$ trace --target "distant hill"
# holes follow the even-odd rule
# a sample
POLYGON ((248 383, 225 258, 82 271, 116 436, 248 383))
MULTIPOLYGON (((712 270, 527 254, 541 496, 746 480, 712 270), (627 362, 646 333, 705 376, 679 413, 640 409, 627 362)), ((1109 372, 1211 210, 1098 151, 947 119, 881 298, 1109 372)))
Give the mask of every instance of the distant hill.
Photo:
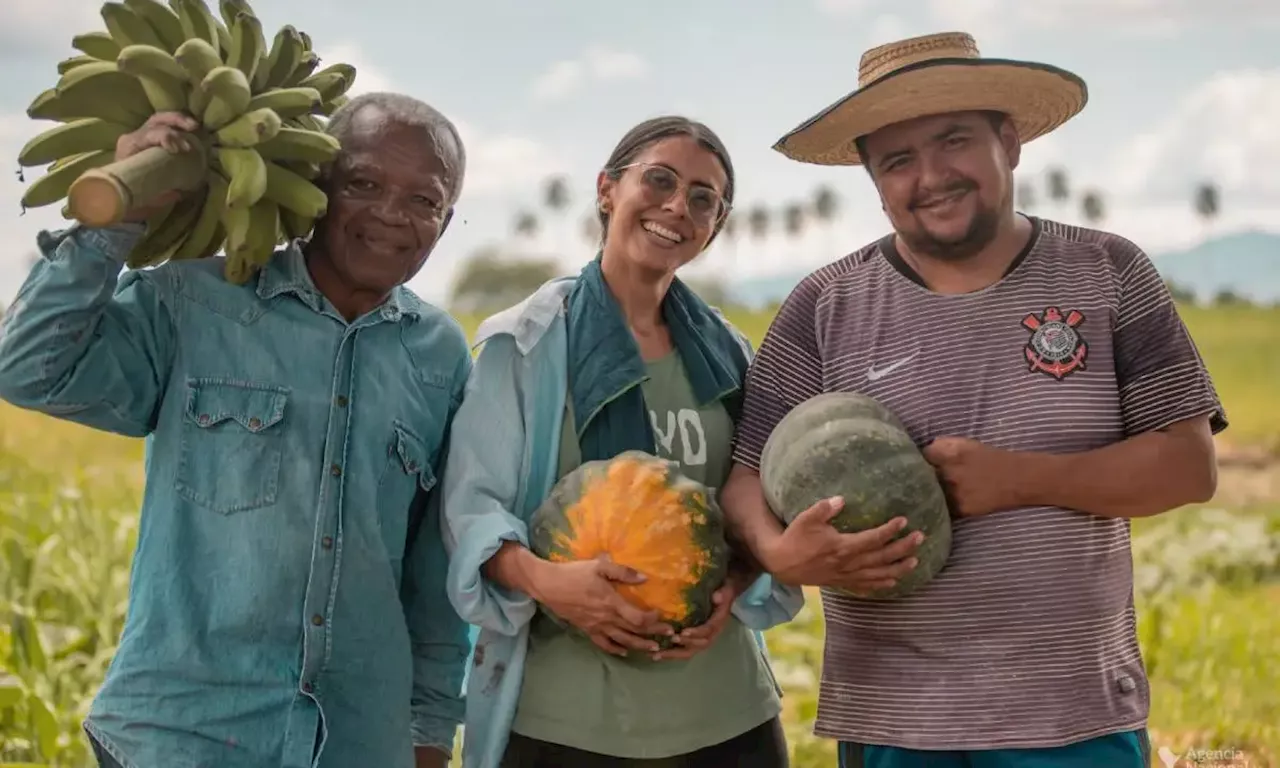
MULTIPOLYGON (((1187 250, 1153 254, 1152 259, 1158 270, 1166 279, 1194 293, 1198 301, 1208 301, 1225 289, 1257 303, 1280 303, 1280 234, 1257 231, 1246 231, 1211 239, 1187 250)), ((727 290, 734 302, 748 307, 757 308, 781 301, 812 269, 739 280, 730 285, 727 290)))

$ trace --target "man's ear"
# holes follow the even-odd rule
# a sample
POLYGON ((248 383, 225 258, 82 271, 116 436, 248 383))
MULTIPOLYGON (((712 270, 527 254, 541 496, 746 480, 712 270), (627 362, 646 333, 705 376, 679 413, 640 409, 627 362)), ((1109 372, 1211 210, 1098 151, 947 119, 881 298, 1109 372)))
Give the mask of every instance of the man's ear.
POLYGON ((1020 162, 1021 142, 1012 119, 1006 117, 1002 122, 998 131, 998 137, 1006 154, 1010 170, 1016 169, 1020 162))
POLYGON ((451 206, 446 213, 437 236, 437 242, 443 236, 454 216, 455 211, 455 207, 451 206))

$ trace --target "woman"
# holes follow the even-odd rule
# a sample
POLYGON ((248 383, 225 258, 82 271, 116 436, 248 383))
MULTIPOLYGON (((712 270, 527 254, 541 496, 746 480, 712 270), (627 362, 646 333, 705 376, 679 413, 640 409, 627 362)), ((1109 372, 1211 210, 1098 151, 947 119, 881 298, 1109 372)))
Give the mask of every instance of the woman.
POLYGON ((662 653, 643 635, 670 629, 620 599, 613 585, 640 577, 609 562, 549 563, 528 550, 527 521, 558 479, 584 461, 608 458, 633 447, 677 461, 686 475, 718 488, 730 468, 730 439, 751 348, 745 338, 673 276, 710 244, 724 222, 733 197, 733 168, 722 142, 706 126, 677 116, 644 121, 621 140, 596 180, 603 249, 577 276, 551 280, 521 304, 483 322, 476 343, 485 343, 453 425, 443 492, 443 530, 451 558, 447 588, 460 616, 481 628, 467 685, 464 758, 465 768, 587 768, 597 766, 786 766, 786 747, 778 717, 781 704, 759 631, 792 618, 803 603, 802 593, 762 577, 754 582, 737 566, 715 596, 717 610, 710 620, 675 637, 676 649, 662 653), (699 425, 706 446, 687 462, 680 436, 671 439, 668 424, 699 425), (541 603, 591 638, 562 631, 535 609, 541 603), (652 662, 625 657, 627 651, 653 654, 652 662))

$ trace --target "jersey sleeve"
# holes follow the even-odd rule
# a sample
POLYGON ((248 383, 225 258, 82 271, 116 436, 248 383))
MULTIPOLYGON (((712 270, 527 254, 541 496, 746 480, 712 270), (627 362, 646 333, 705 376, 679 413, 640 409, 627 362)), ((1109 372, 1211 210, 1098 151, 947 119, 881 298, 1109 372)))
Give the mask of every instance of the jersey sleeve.
POLYGON ((823 366, 818 335, 817 312, 821 288, 812 274, 799 284, 781 305, 760 346, 746 376, 742 414, 735 431, 733 457, 736 462, 757 471, 764 446, 776 425, 796 405, 823 392, 823 366))
POLYGON ((1176 421, 1208 415, 1213 433, 1219 433, 1227 427, 1226 415, 1209 373, 1189 332, 1178 312, 1170 292, 1150 259, 1141 249, 1130 244, 1117 263, 1119 284, 1117 317, 1114 338, 1115 366, 1126 434, 1131 436, 1165 428, 1176 421))

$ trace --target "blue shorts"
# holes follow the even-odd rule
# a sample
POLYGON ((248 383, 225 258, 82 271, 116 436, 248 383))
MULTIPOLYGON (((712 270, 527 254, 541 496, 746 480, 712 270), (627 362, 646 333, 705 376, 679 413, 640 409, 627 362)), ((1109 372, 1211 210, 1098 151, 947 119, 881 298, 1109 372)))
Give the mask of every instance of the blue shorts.
POLYGON ((1150 742, 1145 728, 1135 731, 1112 734, 1056 748, 955 751, 927 751, 843 742, 839 744, 839 768, 1147 768, 1150 764, 1150 742))

